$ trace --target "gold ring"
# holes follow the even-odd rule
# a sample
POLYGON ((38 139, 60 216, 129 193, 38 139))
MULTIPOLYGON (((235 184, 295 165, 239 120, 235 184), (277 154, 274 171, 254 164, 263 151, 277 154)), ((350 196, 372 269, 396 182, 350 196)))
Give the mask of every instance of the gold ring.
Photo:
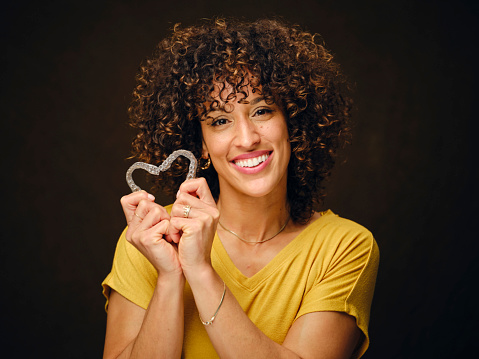
POLYGON ((183 214, 184 218, 188 218, 191 208, 191 206, 190 205, 186 205, 184 206, 184 210, 183 214))
POLYGON ((139 216, 135 211, 134 214, 134 215, 138 217, 139 218, 141 219, 139 220, 143 220, 143 218, 139 216))

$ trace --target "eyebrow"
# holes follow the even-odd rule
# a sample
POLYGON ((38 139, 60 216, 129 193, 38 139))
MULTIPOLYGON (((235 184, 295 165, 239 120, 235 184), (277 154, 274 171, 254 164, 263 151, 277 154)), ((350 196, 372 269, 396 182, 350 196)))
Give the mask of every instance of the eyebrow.
MULTIPOLYGON (((261 102, 262 101, 266 100, 265 99, 264 97, 260 96, 261 97, 257 97, 247 103, 250 105, 254 105, 261 102)), ((219 112, 225 112, 224 109, 220 108, 217 108, 206 112, 207 117, 210 113, 219 112)))
POLYGON ((264 100, 264 97, 258 97, 254 99, 249 102, 250 105, 254 105, 264 100))

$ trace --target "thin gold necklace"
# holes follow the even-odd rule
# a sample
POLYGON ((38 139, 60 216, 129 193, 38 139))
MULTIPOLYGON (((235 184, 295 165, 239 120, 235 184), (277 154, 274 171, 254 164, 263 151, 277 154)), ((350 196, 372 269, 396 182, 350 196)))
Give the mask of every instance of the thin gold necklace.
POLYGON ((286 221, 282 227, 281 227, 277 233, 270 237, 269 238, 258 241, 249 241, 242 238, 236 233, 227 228, 219 221, 218 222, 221 227, 225 230, 232 234, 242 241, 246 243, 254 244, 263 243, 272 239, 282 232, 288 223, 290 218, 290 216, 289 215, 286 221))

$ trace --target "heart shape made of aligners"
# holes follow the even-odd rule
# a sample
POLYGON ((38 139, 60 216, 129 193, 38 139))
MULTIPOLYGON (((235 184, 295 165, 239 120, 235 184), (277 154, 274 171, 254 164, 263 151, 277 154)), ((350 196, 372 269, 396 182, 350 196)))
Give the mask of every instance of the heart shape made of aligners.
POLYGON ((177 150, 170 154, 165 161, 158 166, 156 166, 143 162, 136 162, 127 170, 126 175, 126 180, 133 193, 142 189, 136 185, 132 177, 132 174, 135 169, 141 169, 145 170, 151 174, 156 175, 169 169, 174 161, 180 156, 184 156, 190 160, 189 170, 186 179, 190 179, 195 178, 196 174, 197 166, 197 161, 195 157, 192 152, 186 150, 180 149, 182 150, 177 150))

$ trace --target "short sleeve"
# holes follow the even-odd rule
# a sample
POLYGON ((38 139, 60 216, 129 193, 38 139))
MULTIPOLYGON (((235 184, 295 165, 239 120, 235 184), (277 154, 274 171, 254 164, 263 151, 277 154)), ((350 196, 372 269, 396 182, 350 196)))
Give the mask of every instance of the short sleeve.
POLYGON ((127 299, 145 309, 147 309, 155 288, 157 279, 157 271, 145 257, 131 244, 125 238, 126 228, 121 235, 117 244, 111 272, 107 276, 102 284, 103 288, 103 293, 107 300, 104 308, 108 310, 108 302, 111 289, 113 289, 127 299))
POLYGON ((371 233, 364 228, 351 221, 345 226, 337 227, 324 243, 330 247, 328 251, 331 255, 324 269, 320 271, 312 286, 306 292, 297 317, 308 313, 322 311, 332 311, 343 312, 355 317, 357 325, 364 335, 364 339, 353 357, 358 358, 365 352, 369 345, 368 328, 371 304, 373 296, 379 261, 379 249, 371 233))

